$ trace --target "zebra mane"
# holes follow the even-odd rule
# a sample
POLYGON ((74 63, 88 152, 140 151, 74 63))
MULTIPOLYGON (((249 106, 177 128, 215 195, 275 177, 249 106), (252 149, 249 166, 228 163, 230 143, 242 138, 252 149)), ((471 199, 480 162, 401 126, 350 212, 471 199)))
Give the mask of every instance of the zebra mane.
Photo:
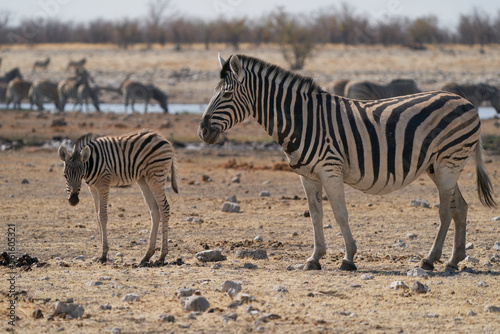
MULTIPOLYGON (((324 91, 311 77, 305 76, 285 69, 277 65, 269 63, 265 61, 249 56, 237 54, 239 55, 235 55, 240 59, 243 69, 248 69, 251 73, 253 68, 268 68, 267 75, 276 74, 274 77, 281 81, 290 80, 294 80, 298 81, 302 83, 302 89, 306 92, 320 92, 324 91)), ((223 79, 232 72, 230 68, 230 60, 233 55, 232 54, 224 64, 222 68, 220 74, 220 78, 223 79)))
POLYGON ((88 133, 88 134, 82 136, 78 138, 75 142, 74 150, 73 151, 74 153, 78 152, 78 154, 79 154, 81 150, 91 142, 93 141, 93 135, 92 133, 88 133))

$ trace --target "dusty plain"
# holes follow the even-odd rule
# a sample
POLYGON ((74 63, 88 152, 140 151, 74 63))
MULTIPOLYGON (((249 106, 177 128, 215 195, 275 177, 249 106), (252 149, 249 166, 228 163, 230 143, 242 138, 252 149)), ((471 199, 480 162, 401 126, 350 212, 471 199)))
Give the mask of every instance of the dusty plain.
MULTIPOLYGON (((500 263, 484 264, 500 253, 492 248, 500 238, 500 222, 492 220, 500 211, 482 207, 476 195, 474 163, 469 162, 459 181, 462 192, 469 205, 467 240, 474 245, 467 253, 480 263, 461 262, 461 270, 451 274, 439 262, 429 278, 410 277, 406 275, 430 249, 439 225, 436 188, 425 175, 405 189, 386 196, 373 196, 345 187, 351 227, 358 246, 357 272, 339 271, 344 245, 329 204, 324 200, 324 223, 328 251, 322 262, 322 271, 289 270, 311 255, 313 242, 311 221, 305 214, 307 204, 298 176, 287 170, 284 155, 252 119, 227 132, 225 144, 213 146, 201 145, 195 134, 200 115, 178 114, 117 114, 70 112, 60 115, 29 111, 2 111, 0 115, 0 144, 19 147, 0 152, 0 220, 2 224, 0 251, 7 249, 7 224, 15 224, 17 255, 26 253, 47 264, 27 270, 16 269, 16 333, 110 333, 119 328, 122 333, 240 333, 244 332, 411 333, 494 333, 500 330, 500 313, 486 312, 488 306, 500 307, 500 263), (160 267, 136 267, 146 250, 150 224, 148 209, 137 186, 111 189, 108 228, 111 261, 103 265, 92 259, 100 253, 100 239, 90 194, 83 185, 80 204, 74 208, 67 203, 62 167, 54 144, 63 138, 73 139, 90 131, 98 135, 127 133, 142 128, 153 128, 176 144, 180 179, 178 195, 167 189, 172 214, 169 226, 169 263, 182 259, 184 265, 170 264, 160 267), (189 320, 174 292, 181 287, 195 287, 210 303, 211 312, 203 312, 189 320), (255 315, 245 312, 246 305, 228 310, 232 298, 220 290, 225 280, 241 281, 243 292, 256 298, 250 305, 259 312, 255 315), (49 318, 55 301, 71 299, 86 308, 82 319, 49 318), (218 269, 196 259, 195 254, 205 248, 221 250, 227 258, 218 269), (393 281, 403 281, 409 288, 416 280, 430 287, 426 294, 417 294, 409 289, 395 290, 388 288, 393 281), (269 259, 260 260, 236 258, 237 249, 266 249, 269 259), (224 200, 235 194, 242 209, 240 213, 225 213, 221 211, 224 200), (417 197, 428 200, 431 208, 412 207, 409 202, 417 197), (128 293, 137 293, 140 300, 130 303, 121 300, 128 293), (161 322, 160 314, 175 315, 175 322, 161 322), (259 316, 269 314, 280 316, 267 322, 258 321, 259 316), (38 308, 45 317, 35 320, 31 313, 38 308), (237 320, 224 321, 222 316, 237 313, 237 320), (185 222, 186 217, 199 217, 203 222, 185 222), (363 274, 374 275, 372 280, 361 280, 363 274), (112 306, 108 311, 100 309, 106 302, 112 306), (258 196, 261 191, 269 191, 270 197, 258 196), (276 291, 277 285, 286 288, 287 292, 276 291), (394 246, 401 239, 407 247, 394 246), (246 269, 247 262, 255 265, 254 269, 246 269), (406 238, 409 233, 416 234, 416 239, 406 238), (231 182, 239 174, 240 183, 231 182), (97 281, 104 283, 97 286, 89 284, 97 281), (85 260, 73 260, 82 254, 85 260), (259 235, 263 241, 253 241, 259 235)), ((178 103, 206 103, 217 80, 217 62, 214 52, 195 46, 176 54, 164 47, 152 51, 134 50, 127 52, 104 46, 51 46, 2 50, 2 72, 18 61, 24 74, 29 72, 33 60, 52 52, 59 58, 43 75, 64 77, 67 58, 77 59, 89 51, 88 69, 111 72, 96 77, 116 83, 133 63, 144 77, 150 72, 158 84, 170 88, 173 100, 178 103), (167 84, 172 71, 186 66, 206 74, 206 79, 181 79, 174 85, 167 84)), ((417 53, 405 49, 373 47, 364 49, 332 46, 320 50, 305 70, 323 84, 341 76, 376 77, 383 81, 394 73, 422 79, 422 86, 438 86, 443 79, 499 80, 500 47, 487 48, 484 54, 473 48, 456 47, 453 54, 438 49, 417 53)), ((11 330, 8 317, 9 268, 1 267, 2 279, 0 301, 0 332, 11 330)), ((487 168, 498 194, 500 187, 500 156, 486 154, 487 168)), ((277 48, 252 49, 246 45, 241 52, 259 56, 272 62, 282 62, 277 48)), ((498 134, 499 121, 494 119, 483 122, 483 135, 498 134)), ((454 229, 451 225, 444 248, 443 263, 451 254, 454 229)))

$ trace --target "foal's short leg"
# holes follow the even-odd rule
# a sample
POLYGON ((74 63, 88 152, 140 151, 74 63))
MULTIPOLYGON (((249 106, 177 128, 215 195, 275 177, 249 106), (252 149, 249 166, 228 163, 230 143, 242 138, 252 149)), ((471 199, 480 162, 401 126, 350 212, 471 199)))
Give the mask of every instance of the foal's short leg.
MULTIPOLYGON (((98 208, 98 215, 101 235, 102 249, 102 253, 99 259, 100 262, 103 263, 107 261, 107 255, 109 248, 107 237, 107 207, 109 192, 109 183, 102 183, 97 186, 97 194, 99 203, 98 208)), ((96 205, 97 208, 97 202, 96 205)))
POLYGON ((456 192, 458 188, 456 183, 458 176, 445 167, 435 168, 435 173, 427 172, 438 188, 440 203, 439 211, 440 221, 440 227, 432 247, 427 257, 422 260, 421 267, 427 270, 433 270, 435 261, 439 260, 442 254, 442 249, 448 229, 452 219, 456 213, 457 204, 456 200, 457 196, 456 192))
POLYGON ((307 197, 311 219, 313 224, 314 238, 314 248, 312 256, 308 258, 304 269, 309 270, 320 270, 321 266, 319 262, 320 258, 326 254, 326 247, 324 239, 323 227, 322 220, 323 216, 322 203, 322 186, 320 182, 306 178, 301 176, 301 181, 307 197))
POLYGON ((348 224, 348 214, 346 206, 345 199, 343 179, 339 177, 327 179, 324 183, 324 187, 330 202, 336 221, 340 228, 345 242, 346 253, 341 265, 340 270, 344 270, 353 271, 358 269, 354 263, 354 257, 357 251, 357 248, 355 242, 348 224))
POLYGON ((457 184, 455 192, 456 209, 454 213, 453 218, 455 226, 455 234, 454 247, 452 255, 448 261, 446 262, 446 266, 458 269, 458 263, 463 260, 466 256, 466 221, 467 217, 468 205, 461 193, 457 184))
POLYGON ((155 197, 148 184, 144 178, 141 178, 138 182, 144 198, 149 208, 151 217, 151 230, 150 235, 149 246, 147 251, 141 262, 142 265, 148 262, 153 254, 154 254, 158 229, 160 217, 159 209, 155 199, 155 197))
POLYGON ((162 242, 161 253, 158 262, 163 265, 166 256, 168 252, 168 224, 170 216, 170 207, 166 197, 164 187, 165 185, 166 175, 154 178, 147 180, 149 186, 151 190, 154 195, 162 223, 162 242))

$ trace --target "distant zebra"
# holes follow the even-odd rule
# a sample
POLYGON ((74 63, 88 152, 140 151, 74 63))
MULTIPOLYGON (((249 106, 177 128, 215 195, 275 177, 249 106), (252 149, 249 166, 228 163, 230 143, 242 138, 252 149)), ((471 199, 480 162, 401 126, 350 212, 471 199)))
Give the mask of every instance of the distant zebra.
POLYGON ((43 61, 35 61, 33 65, 32 72, 34 72, 37 68, 46 69, 47 69, 48 66, 50 62, 50 57, 48 57, 43 61))
POLYGON ((483 101, 490 101, 491 105, 495 109, 497 113, 500 113, 500 92, 498 88, 487 84, 466 85, 462 85, 455 83, 448 83, 442 87, 442 91, 448 91, 454 93, 463 97, 469 101, 477 108, 480 106, 483 101))
POLYGON ((22 79, 23 77, 18 67, 14 68, 8 72, 3 76, 0 77, 0 83, 8 83, 15 78, 19 78, 22 79))
POLYGON ((147 108, 151 98, 157 100, 165 113, 168 113, 168 96, 163 92, 159 89, 153 85, 147 85, 134 81, 129 80, 125 80, 120 86, 124 95, 125 113, 128 108, 129 100, 131 100, 131 108, 134 113, 134 105, 136 100, 144 100, 145 104, 144 113, 147 113, 147 108))
POLYGON ((28 96, 32 104, 37 106, 39 110, 43 110, 43 103, 45 98, 54 103, 57 109, 59 109, 59 97, 57 89, 57 83, 52 82, 47 80, 37 80, 33 82, 33 83, 29 91, 28 96))
POLYGON ((345 88, 349 80, 343 79, 339 79, 337 80, 336 80, 331 83, 330 84, 329 90, 331 90, 332 91, 334 95, 342 96, 346 96, 345 88))
POLYGON ((23 79, 15 78, 9 82, 7 87, 6 98, 6 109, 12 101, 13 104, 13 109, 21 109, 21 100, 28 98, 28 93, 32 83, 23 79))
POLYGON ((7 83, 0 82, 0 100, 1 102, 5 102, 6 98, 7 87, 7 83))
POLYGON ((372 81, 349 81, 345 87, 345 97, 361 100, 371 100, 395 97, 419 93, 421 91, 413 80, 405 79, 396 79, 387 84, 384 84, 372 81))
POLYGON ((59 157, 64 163, 64 173, 68 194, 68 201, 73 206, 78 204, 82 178, 87 183, 94 200, 101 235, 102 251, 100 262, 106 262, 109 248, 107 238, 107 205, 110 186, 123 186, 138 182, 151 214, 151 227, 149 247, 140 264, 146 264, 154 253, 160 218, 162 222, 162 243, 161 254, 158 261, 161 265, 164 261, 167 251, 168 240, 167 235, 168 223, 170 215, 170 208, 166 198, 164 188, 167 176, 171 176, 171 185, 174 192, 178 193, 175 154, 171 143, 149 129, 122 136, 109 136, 96 139, 92 139, 92 134, 85 135, 76 140, 74 151, 70 153, 64 145, 59 146, 59 157))
POLYGON ((429 270, 441 256, 443 243, 452 218, 455 223, 455 241, 453 253, 446 265, 455 268, 465 255, 467 205, 456 182, 469 156, 475 151, 475 156, 479 199, 486 206, 495 206, 491 182, 485 170, 480 139, 480 119, 473 105, 455 94, 444 92, 428 92, 402 97, 372 101, 362 101, 343 98, 324 91, 310 78, 295 74, 255 58, 242 55, 232 55, 227 62, 220 58, 221 69, 219 82, 199 124, 198 135, 204 142, 214 144, 221 134, 249 116, 253 116, 283 149, 293 170, 300 175, 307 197, 314 230, 314 250, 304 269, 321 269, 319 261, 326 252, 323 230, 322 190, 325 190, 345 242, 346 252, 340 270, 355 270, 354 257, 357 248, 348 224, 348 216, 344 195, 344 183, 369 194, 386 194, 405 187, 426 172, 439 190, 441 226, 427 258, 422 260, 422 267, 429 270))
POLYGON ((72 68, 76 69, 75 70, 83 68, 86 63, 86 58, 83 58, 77 61, 70 60, 68 63, 66 70, 67 71, 68 71, 72 68))
POLYGON ((83 69, 79 69, 77 72, 77 76, 60 81, 57 88, 59 97, 59 111, 64 111, 65 105, 69 98, 75 99, 77 104, 81 104, 81 97, 85 94, 91 97, 93 104, 97 111, 100 111, 98 98, 95 92, 91 89, 89 81, 91 80, 89 73, 83 69), (80 89, 80 95, 78 92, 80 89))

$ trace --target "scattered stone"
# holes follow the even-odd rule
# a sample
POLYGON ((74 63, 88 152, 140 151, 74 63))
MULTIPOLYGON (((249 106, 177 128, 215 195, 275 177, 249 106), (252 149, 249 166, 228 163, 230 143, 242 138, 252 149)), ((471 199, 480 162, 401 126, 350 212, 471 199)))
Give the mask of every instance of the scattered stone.
POLYGON ((254 239, 255 242, 263 242, 263 238, 260 236, 256 236, 254 239))
POLYGON ((219 269, 221 268, 221 264, 219 263, 217 263, 215 264, 210 267, 212 269, 216 269, 214 270, 219 269))
POLYGON ((304 264, 299 264, 301 263, 297 264, 294 266, 295 270, 302 270, 304 268, 304 264))
POLYGON ((427 293, 429 289, 428 288, 427 286, 417 281, 415 281, 412 286, 410 290, 416 293, 421 294, 427 293))
POLYGON ((112 306, 108 303, 103 304, 105 305, 101 305, 100 304, 99 309, 104 310, 111 310, 112 308, 112 306))
POLYGON ((475 312, 471 310, 472 311, 468 311, 466 314, 466 316, 472 317, 477 315, 477 313, 475 313, 475 312))
POLYGON ((243 266, 244 269, 257 269, 258 267, 257 265, 250 263, 245 263, 243 266))
POLYGON ((44 317, 42 311, 39 309, 35 309, 32 313, 32 318, 36 319, 40 319, 44 317))
POLYGON ((22 180, 21 183, 22 184, 29 184, 30 183, 26 178, 22 180))
POLYGON ((411 239, 409 240, 413 240, 417 238, 417 235, 413 233, 408 233, 407 235, 406 233, 406 238, 411 239))
POLYGON ((233 195, 225 200, 227 201, 225 202, 236 203, 238 202, 237 199, 236 195, 233 195))
POLYGON ((121 333, 121 329, 119 327, 116 327, 112 328, 112 333, 121 333))
POLYGON ((393 244, 392 247, 397 247, 406 248, 407 246, 403 240, 397 240, 396 243, 393 244))
POLYGON ((53 307, 53 311, 52 316, 69 316, 72 318, 80 318, 82 317, 84 313, 84 309, 82 305, 73 303, 67 303, 60 301, 56 301, 56 302, 53 307))
POLYGON ((64 118, 59 118, 61 119, 55 119, 53 120, 51 125, 52 127, 65 126, 67 125, 67 123, 64 118))
POLYGON ((325 226, 324 224, 324 229, 331 229, 332 227, 332 225, 330 224, 326 224, 325 226))
POLYGON ((428 201, 423 199, 418 198, 413 200, 412 199, 411 203, 410 203, 412 207, 417 207, 430 208, 430 205, 428 201))
POLYGON ((412 269, 411 269, 407 272, 407 276, 414 277, 419 277, 428 278, 429 276, 427 272, 421 268, 420 267, 416 267, 412 269))
POLYGON ((359 278, 362 280, 370 280, 374 279, 374 275, 370 274, 364 274, 359 278))
POLYGON ((221 286, 222 290, 222 291, 226 292, 232 297, 234 296, 242 290, 242 288, 241 284, 233 281, 231 281, 227 280, 229 281, 224 281, 221 286))
POLYGON ((196 223, 201 224, 205 222, 201 219, 201 218, 193 216, 188 216, 190 217, 185 217, 183 220, 183 221, 188 222, 196 223))
POLYGON ((496 241, 498 242, 495 242, 493 249, 496 251, 500 251, 500 241, 496 241))
POLYGON ((179 327, 185 329, 189 328, 190 326, 190 324, 180 324, 179 327))
POLYGON ((175 317, 173 315, 165 314, 161 314, 160 317, 160 321, 165 322, 172 322, 172 324, 175 320, 175 317))
POLYGON ((235 313, 229 313, 231 314, 223 315, 222 318, 223 322, 227 323, 228 322, 231 320, 234 321, 236 321, 237 317, 237 314, 235 313))
POLYGON ((360 288, 361 286, 361 285, 357 283, 354 283, 350 284, 350 287, 353 288, 360 288))
POLYGON ((139 295, 135 293, 127 293, 122 299, 122 301, 130 302, 134 302, 139 300, 139 295))
POLYGON ((176 290, 175 295, 177 298, 188 297, 193 295, 196 291, 195 289, 183 287, 176 290))
POLYGON ((243 305, 244 302, 241 300, 236 300, 232 302, 226 307, 229 309, 235 309, 239 306, 243 305))
POLYGON ((196 319, 196 315, 200 313, 198 312, 192 312, 188 314, 187 319, 191 320, 195 320, 196 319))
POLYGON ((232 178, 231 181, 233 183, 240 183, 240 177, 238 176, 236 176, 232 178))
POLYGON ((181 304, 186 311, 198 311, 202 312, 207 310, 208 309, 210 305, 208 301, 205 297, 198 295, 193 295, 189 297, 185 297, 181 299, 181 304))
POLYGON ((500 216, 495 216, 497 217, 493 217, 492 220, 493 221, 500 221, 500 216))
POLYGON ((261 323, 262 322, 266 323, 272 320, 282 319, 280 318, 282 317, 276 314, 266 314, 268 315, 264 315, 260 316, 257 320, 257 323, 261 323))
POLYGON ((79 261, 77 260, 84 261, 85 261, 85 257, 83 255, 79 255, 75 257, 74 256, 73 261, 79 261))
POLYGON ((485 307, 485 312, 492 313, 500 312, 500 307, 495 306, 491 305, 485 307))
POLYGON ((237 249, 235 252, 235 256, 238 258, 247 258, 256 259, 266 259, 268 258, 267 251, 264 249, 257 249, 253 250, 243 249, 237 249))
POLYGON ((479 260, 474 258, 470 256, 468 256, 463 260, 469 262, 470 262, 474 264, 480 263, 479 262, 479 260))
POLYGON ((213 262, 224 261, 226 260, 226 256, 222 255, 221 251, 219 250, 205 250, 207 251, 203 251, 196 253, 196 257, 199 261, 204 262, 213 262))
POLYGON ((277 285, 272 288, 272 291, 276 292, 287 293, 288 291, 288 289, 287 288, 282 286, 277 285))
POLYGON ((230 202, 224 202, 223 206, 221 210, 223 211, 221 212, 238 213, 240 212, 240 207, 238 204, 230 202))
POLYGON ((484 281, 480 280, 480 281, 476 283, 476 286, 481 287, 489 287, 489 284, 484 281))
POLYGON ((239 298, 240 298, 240 300, 244 303, 249 303, 256 300, 255 299, 253 296, 252 296, 248 294, 242 293, 239 298))
POLYGON ((492 267, 493 265, 489 262, 488 261, 484 263, 483 266, 488 267, 492 267))
POLYGON ((428 313, 423 317, 430 318, 438 318, 439 316, 438 314, 432 313, 428 313))
POLYGON ((390 288, 393 289, 397 290, 400 289, 408 289, 408 287, 401 281, 394 281, 390 284, 390 288))
POLYGON ((490 258, 490 262, 493 263, 500 262, 500 257, 496 255, 495 255, 490 258))
POLYGON ((86 282, 86 285, 89 286, 98 286, 103 285, 103 282, 99 281, 90 281, 86 282))
POLYGON ((267 191, 262 191, 259 193, 259 197, 269 197, 270 195, 271 194, 267 191))
POLYGON ((102 276, 97 279, 99 280, 106 281, 110 281, 111 279, 111 277, 109 276, 102 276))
POLYGON ((474 244, 471 242, 470 242, 466 244, 466 250, 469 250, 474 249, 474 244))

